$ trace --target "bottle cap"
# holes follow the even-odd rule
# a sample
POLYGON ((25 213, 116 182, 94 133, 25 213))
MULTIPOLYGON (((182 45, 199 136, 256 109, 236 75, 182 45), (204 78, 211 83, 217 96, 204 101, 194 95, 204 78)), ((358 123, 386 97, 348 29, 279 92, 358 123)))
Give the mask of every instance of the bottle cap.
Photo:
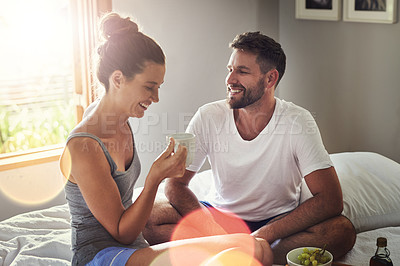
POLYGON ((377 240, 377 246, 380 247, 386 247, 387 245, 387 239, 383 237, 378 237, 377 240))

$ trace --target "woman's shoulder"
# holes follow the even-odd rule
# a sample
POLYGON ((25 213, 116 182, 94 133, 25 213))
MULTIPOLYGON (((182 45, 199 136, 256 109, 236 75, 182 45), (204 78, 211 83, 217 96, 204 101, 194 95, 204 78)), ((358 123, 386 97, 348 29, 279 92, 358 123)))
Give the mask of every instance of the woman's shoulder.
POLYGON ((76 132, 78 133, 71 134, 68 139, 66 146, 70 153, 80 157, 81 156, 87 157, 96 156, 100 153, 103 153, 103 145, 100 139, 94 135, 88 133, 82 132, 76 132))
POLYGON ((83 134, 77 134, 71 137, 67 143, 60 157, 60 167, 63 174, 66 177, 70 175, 73 168, 77 169, 84 168, 89 171, 90 169, 98 167, 102 164, 106 164, 109 165, 103 149, 100 143, 95 139, 87 136, 83 134))

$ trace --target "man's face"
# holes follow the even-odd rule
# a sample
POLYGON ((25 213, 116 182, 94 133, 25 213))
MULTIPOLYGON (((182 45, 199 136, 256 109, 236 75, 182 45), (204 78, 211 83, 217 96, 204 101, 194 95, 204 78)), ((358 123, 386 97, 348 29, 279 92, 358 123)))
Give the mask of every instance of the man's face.
POLYGON ((226 78, 227 92, 227 101, 231 108, 234 109, 244 108, 257 102, 265 93, 264 87, 265 76, 267 75, 261 73, 259 65, 256 61, 257 56, 254 54, 235 49, 231 55, 227 68, 229 72, 226 78))

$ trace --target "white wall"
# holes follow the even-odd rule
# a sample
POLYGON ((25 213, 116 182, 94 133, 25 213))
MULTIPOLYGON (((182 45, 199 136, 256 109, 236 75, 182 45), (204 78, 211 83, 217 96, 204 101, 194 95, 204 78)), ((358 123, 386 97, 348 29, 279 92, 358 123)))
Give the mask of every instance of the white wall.
POLYGON ((353 22, 334 21, 296 20, 294 16, 295 12, 295 1, 284 0, 279 2, 279 33, 280 41, 287 55, 287 71, 278 90, 280 97, 294 102, 310 110, 316 117, 325 145, 330 153, 348 151, 368 151, 377 152, 400 163, 400 85, 399 81, 400 65, 400 23, 392 24, 357 23, 353 22))

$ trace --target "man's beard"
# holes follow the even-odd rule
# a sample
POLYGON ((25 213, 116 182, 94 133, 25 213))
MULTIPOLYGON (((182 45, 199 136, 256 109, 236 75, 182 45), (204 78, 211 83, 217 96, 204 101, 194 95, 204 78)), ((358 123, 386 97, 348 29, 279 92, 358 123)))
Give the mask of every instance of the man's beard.
POLYGON ((239 87, 243 89, 242 93, 242 97, 237 100, 234 100, 234 97, 229 97, 229 93, 228 91, 227 102, 231 109, 237 109, 244 108, 250 105, 251 105, 260 99, 264 94, 265 93, 264 88, 264 77, 261 77, 257 83, 255 87, 244 88, 246 87, 240 85, 236 86, 239 87))

